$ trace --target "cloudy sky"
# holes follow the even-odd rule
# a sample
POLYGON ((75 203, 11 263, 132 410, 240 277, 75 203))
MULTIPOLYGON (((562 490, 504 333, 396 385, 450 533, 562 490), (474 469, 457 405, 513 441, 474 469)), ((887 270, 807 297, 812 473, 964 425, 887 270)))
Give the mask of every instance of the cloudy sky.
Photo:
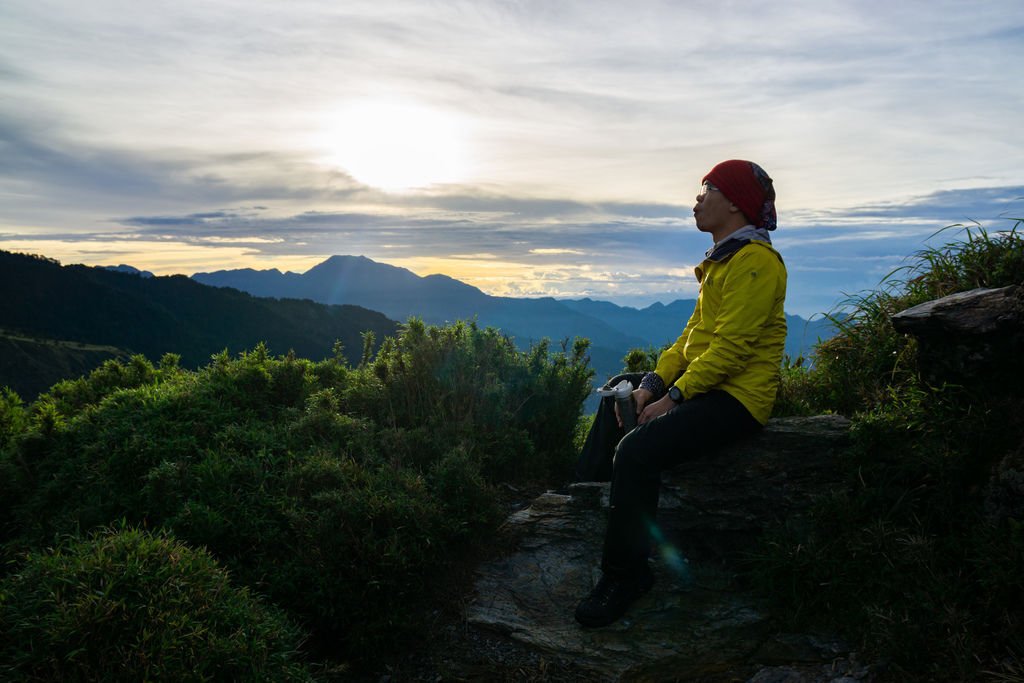
MULTIPOLYGON (((691 269, 710 244, 693 226, 691 208, 702 174, 727 157, 754 159, 776 179, 780 227, 774 238, 790 269, 789 311, 806 315, 828 310, 844 295, 871 287, 946 225, 979 223, 991 231, 1010 228, 1024 213, 1024 4, 1019 0, 929 1, 824 0, 802 1, 318 0, 133 0, 4 0, 0 5, 0 249, 41 253, 68 263, 129 264, 164 275, 243 267, 304 271, 332 254, 363 255, 420 273, 444 272, 495 294, 601 298, 635 306, 696 295, 691 269)), ((932 241, 955 238, 949 229, 932 241)))

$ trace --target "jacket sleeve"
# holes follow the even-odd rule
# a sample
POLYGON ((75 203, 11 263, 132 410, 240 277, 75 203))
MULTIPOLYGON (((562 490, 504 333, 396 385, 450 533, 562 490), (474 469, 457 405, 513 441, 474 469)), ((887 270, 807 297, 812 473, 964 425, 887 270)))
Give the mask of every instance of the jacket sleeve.
POLYGON ((683 375, 676 383, 685 399, 708 391, 743 371, 754 354, 756 345, 775 304, 781 264, 772 252, 761 249, 748 249, 736 254, 725 275, 722 291, 722 298, 710 344, 704 352, 687 366, 683 375))
POLYGON ((666 387, 670 387, 686 370, 688 363, 684 355, 685 346, 692 330, 700 324, 701 318, 701 311, 700 302, 698 301, 693 313, 682 333, 673 345, 667 349, 659 356, 655 371, 663 381, 666 387))

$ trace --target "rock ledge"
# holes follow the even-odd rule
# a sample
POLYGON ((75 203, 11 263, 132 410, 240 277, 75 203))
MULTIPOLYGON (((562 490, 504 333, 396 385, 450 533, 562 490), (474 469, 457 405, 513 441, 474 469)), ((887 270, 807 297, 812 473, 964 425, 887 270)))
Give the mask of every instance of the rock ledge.
POLYGON ((637 602, 622 621, 604 629, 582 629, 571 616, 576 604, 596 582, 607 503, 607 483, 574 483, 565 494, 547 492, 507 520, 502 532, 514 536, 513 552, 480 568, 466 619, 471 625, 493 630, 553 658, 572 662, 593 681, 749 680, 753 683, 868 680, 870 669, 858 666, 848 647, 832 637, 780 633, 756 596, 739 585, 735 565, 738 554, 749 550, 765 528, 802 514, 816 497, 841 484, 836 461, 847 441, 849 422, 840 416, 774 419, 759 435, 714 457, 690 461, 666 474, 658 517, 664 536, 652 565, 657 581, 653 590, 637 602))

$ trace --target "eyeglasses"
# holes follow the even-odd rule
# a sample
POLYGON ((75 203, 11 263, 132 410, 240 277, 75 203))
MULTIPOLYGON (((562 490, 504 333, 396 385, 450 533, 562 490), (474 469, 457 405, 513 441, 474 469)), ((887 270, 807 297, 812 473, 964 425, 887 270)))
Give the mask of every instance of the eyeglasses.
POLYGON ((704 182, 698 194, 698 198, 702 198, 707 195, 708 192, 713 191, 720 191, 719 189, 709 182, 704 182))

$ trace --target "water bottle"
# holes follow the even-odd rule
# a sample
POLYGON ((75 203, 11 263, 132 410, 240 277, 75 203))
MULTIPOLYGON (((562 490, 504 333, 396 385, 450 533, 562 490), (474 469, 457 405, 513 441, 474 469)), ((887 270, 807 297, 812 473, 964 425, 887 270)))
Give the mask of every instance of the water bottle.
POLYGON ((621 420, 626 433, 629 432, 637 426, 636 419, 636 411, 635 402, 632 395, 634 388, 631 382, 624 379, 614 387, 604 386, 596 391, 602 397, 613 397, 618 407, 621 420))

